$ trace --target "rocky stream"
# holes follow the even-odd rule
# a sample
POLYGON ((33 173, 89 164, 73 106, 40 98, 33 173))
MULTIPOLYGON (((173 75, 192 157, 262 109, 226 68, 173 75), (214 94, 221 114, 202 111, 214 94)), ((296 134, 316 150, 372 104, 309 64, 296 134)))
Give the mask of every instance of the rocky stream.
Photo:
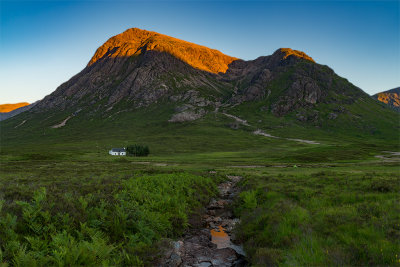
POLYGON ((203 228, 190 230, 182 239, 172 242, 172 248, 167 251, 166 257, 160 266, 197 266, 201 267, 218 266, 246 266, 245 254, 241 245, 235 243, 235 239, 232 230, 239 221, 239 219, 233 217, 232 212, 229 207, 238 191, 236 184, 243 177, 237 176, 228 176, 228 180, 218 186, 219 194, 219 199, 212 199, 206 208, 206 212, 201 218, 200 224, 203 228))

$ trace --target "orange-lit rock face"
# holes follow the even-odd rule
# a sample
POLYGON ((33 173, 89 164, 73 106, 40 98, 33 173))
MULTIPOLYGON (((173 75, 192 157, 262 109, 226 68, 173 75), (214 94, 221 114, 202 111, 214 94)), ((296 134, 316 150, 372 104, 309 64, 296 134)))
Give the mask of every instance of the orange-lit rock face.
POLYGON ((111 38, 98 49, 88 64, 89 66, 105 56, 108 57, 127 57, 141 54, 143 50, 152 50, 162 52, 166 52, 185 62, 195 68, 213 73, 224 73, 228 70, 228 65, 238 58, 236 58, 225 55, 219 51, 171 37, 154 32, 133 28, 127 30, 124 32, 111 38))
POLYGON ((20 102, 22 103, 10 104, 4 104, 0 105, 0 112, 5 113, 5 112, 9 112, 21 107, 23 107, 29 105, 29 103, 25 102, 20 102))
POLYGON ((315 61, 313 59, 303 52, 298 50, 293 50, 289 48, 280 48, 281 52, 285 53, 284 59, 286 59, 288 56, 293 55, 300 58, 303 58, 310 61, 315 63, 315 61))
POLYGON ((387 104, 390 103, 394 106, 396 107, 400 107, 400 95, 397 93, 379 93, 378 96, 378 100, 382 102, 387 104))

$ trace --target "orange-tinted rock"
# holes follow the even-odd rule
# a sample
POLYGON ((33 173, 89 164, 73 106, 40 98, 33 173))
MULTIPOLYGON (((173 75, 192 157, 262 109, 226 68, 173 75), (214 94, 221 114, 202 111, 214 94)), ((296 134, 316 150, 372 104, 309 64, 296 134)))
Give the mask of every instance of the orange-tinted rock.
POLYGON ((391 94, 383 93, 379 93, 378 96, 378 100, 386 104, 388 104, 392 99, 392 105, 398 107, 400 107, 400 95, 396 93, 391 94))
POLYGON ((315 61, 309 56, 305 53, 301 51, 297 50, 293 50, 289 48, 281 48, 280 51, 284 53, 285 53, 284 59, 292 55, 297 57, 305 59, 315 63, 315 61))
POLYGON ((25 102, 19 102, 21 103, 9 104, 4 104, 0 105, 0 112, 5 113, 5 112, 9 112, 21 107, 23 107, 29 105, 29 103, 25 102))
POLYGON ((376 94, 372 96, 379 101, 384 103, 391 107, 392 108, 398 111, 400 111, 400 87, 386 91, 376 94))
POLYGON ((152 50, 160 52, 166 52, 185 62, 195 68, 213 73, 225 73, 228 68, 228 65, 238 58, 225 55, 218 50, 212 49, 165 35, 150 31, 143 30, 136 28, 132 28, 111 38, 98 49, 88 64, 89 66, 104 57, 127 57, 141 54, 143 50, 152 50))

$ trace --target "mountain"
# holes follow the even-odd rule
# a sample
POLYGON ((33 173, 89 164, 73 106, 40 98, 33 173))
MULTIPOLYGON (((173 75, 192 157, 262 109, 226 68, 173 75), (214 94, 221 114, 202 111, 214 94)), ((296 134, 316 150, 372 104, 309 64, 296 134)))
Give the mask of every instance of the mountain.
POLYGON ((400 87, 398 87, 393 89, 378 93, 372 96, 375 100, 376 99, 381 102, 386 104, 390 107, 397 111, 400 111, 400 87))
POLYGON ((122 101, 128 101, 132 107, 142 107, 164 99, 178 102, 183 100, 202 110, 206 107, 216 107, 221 103, 235 105, 246 101, 259 100, 266 98, 274 98, 269 108, 276 116, 281 116, 300 107, 308 107, 318 103, 329 102, 344 103, 355 101, 355 97, 366 97, 366 94, 346 81, 342 80, 328 67, 316 64, 312 58, 302 52, 286 48, 277 50, 273 55, 259 58, 251 61, 245 61, 225 55, 218 51, 153 32, 133 28, 111 38, 98 49, 84 70, 59 87, 55 92, 48 96, 38 104, 35 110, 47 110, 52 108, 63 109, 75 107, 77 109, 102 102, 101 107, 107 111, 122 101), (267 89, 284 74, 288 76, 281 91, 267 89))
POLYGON ((27 143, 31 142, 78 142, 95 141, 105 144, 127 142, 131 140, 141 140, 159 149, 161 154, 171 150, 164 141, 182 139, 175 151, 205 150, 204 141, 215 149, 238 149, 242 139, 252 146, 254 138, 249 139, 248 134, 259 129, 294 140, 313 137, 332 140, 359 139, 394 140, 397 134, 396 114, 378 103, 362 90, 336 74, 327 66, 319 64, 304 52, 287 48, 279 48, 271 55, 247 61, 226 55, 216 50, 154 32, 133 28, 111 38, 99 47, 85 68, 29 110, 1 123, 1 137, 5 146, 10 146, 23 140, 27 143), (237 134, 237 140, 231 144, 227 143, 226 135, 237 134), (193 142, 193 138, 199 138, 198 146, 193 142))
POLYGON ((8 111, 0 112, 0 121, 5 120, 9 118, 13 117, 21 113, 30 109, 36 105, 38 103, 36 102, 30 104, 26 102, 22 102, 24 103, 10 104, 8 104, 0 105, 0 110, 10 110, 8 111))
POLYGON ((16 109, 22 107, 29 105, 29 103, 25 102, 19 102, 21 103, 9 104, 0 104, 0 113, 7 113, 16 109))

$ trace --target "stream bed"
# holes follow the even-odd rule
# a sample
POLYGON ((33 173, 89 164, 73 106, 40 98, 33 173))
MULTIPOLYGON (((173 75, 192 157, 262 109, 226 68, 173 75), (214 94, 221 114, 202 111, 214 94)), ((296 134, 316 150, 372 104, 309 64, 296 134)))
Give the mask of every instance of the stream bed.
POLYGON ((241 245, 234 242, 234 237, 232 231, 235 226, 240 220, 233 217, 232 211, 228 209, 238 191, 235 185, 243 177, 237 176, 227 176, 228 180, 218 186, 219 194, 219 199, 212 199, 206 208, 206 212, 201 218, 200 224, 204 227, 189 232, 180 240, 172 242, 172 248, 166 253, 166 257, 161 266, 197 266, 201 267, 220 266, 246 266, 245 253, 241 245))

